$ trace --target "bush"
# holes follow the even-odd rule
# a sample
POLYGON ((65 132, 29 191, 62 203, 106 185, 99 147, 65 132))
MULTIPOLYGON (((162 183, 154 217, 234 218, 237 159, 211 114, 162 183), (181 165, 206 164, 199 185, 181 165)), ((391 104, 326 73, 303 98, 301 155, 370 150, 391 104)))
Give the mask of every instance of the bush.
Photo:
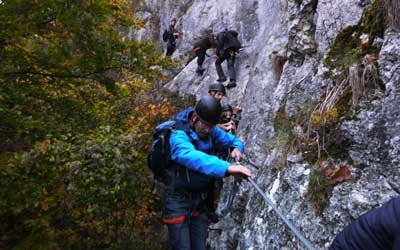
POLYGON ((151 187, 151 176, 146 167, 146 154, 151 142, 151 133, 157 123, 167 119, 185 102, 168 95, 153 98, 152 82, 160 77, 160 73, 152 68, 166 69, 172 64, 155 50, 155 45, 142 41, 123 39, 120 35, 126 29, 140 27, 140 22, 133 17, 128 1, 57 1, 45 0, 39 1, 17 0, 0 2, 0 122, 0 249, 29 249, 160 249, 164 247, 164 228, 161 224, 159 198, 151 187))
POLYGON ((50 138, 38 144, 28 153, 23 154, 9 162, 7 167, 0 172, 0 190, 1 242, 6 245, 12 245, 23 249, 34 248, 100 249, 107 248, 122 248, 126 245, 141 248, 146 245, 152 249, 159 248, 157 241, 147 241, 143 239, 143 232, 148 233, 147 237, 156 238, 159 231, 153 232, 149 231, 149 223, 154 224, 159 197, 153 191, 149 185, 150 176, 145 167, 145 158, 143 154, 138 154, 141 147, 135 134, 123 134, 117 130, 113 130, 109 127, 104 127, 84 140, 72 137, 61 140, 54 140, 50 138))

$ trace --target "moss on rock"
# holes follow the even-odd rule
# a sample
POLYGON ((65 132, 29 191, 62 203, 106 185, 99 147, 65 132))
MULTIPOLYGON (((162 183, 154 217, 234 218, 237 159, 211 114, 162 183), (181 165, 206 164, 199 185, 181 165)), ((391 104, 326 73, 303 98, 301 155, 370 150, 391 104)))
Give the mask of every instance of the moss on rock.
POLYGON ((290 131, 293 127, 293 125, 289 119, 286 114, 285 107, 283 104, 278 110, 276 113, 274 121, 274 130, 277 131, 286 131, 284 132, 290 131))
MULTIPOLYGON (((364 13, 358 24, 344 28, 343 30, 339 32, 324 61, 324 66, 333 71, 338 71, 343 74, 347 74, 346 70, 350 66, 355 63, 367 54, 378 54, 381 49, 373 46, 373 41, 378 37, 383 37, 385 26, 385 10, 383 0, 376 0, 364 13), (368 35, 368 40, 364 41, 360 38, 363 34, 368 35)), ((326 76, 332 77, 334 75, 331 74, 326 76)))
POLYGON ((321 215, 326 207, 329 203, 329 199, 331 195, 332 189, 332 185, 329 184, 321 172, 317 170, 313 170, 310 175, 309 179, 309 183, 307 193, 307 197, 312 203, 315 209, 317 215, 321 215))

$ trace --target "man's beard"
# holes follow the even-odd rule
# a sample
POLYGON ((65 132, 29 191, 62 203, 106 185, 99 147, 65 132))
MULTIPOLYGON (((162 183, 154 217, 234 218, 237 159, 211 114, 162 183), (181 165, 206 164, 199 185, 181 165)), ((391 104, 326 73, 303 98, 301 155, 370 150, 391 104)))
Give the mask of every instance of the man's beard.
POLYGON ((201 131, 201 132, 198 133, 199 138, 202 140, 208 139, 207 138, 209 134, 209 133, 201 131))

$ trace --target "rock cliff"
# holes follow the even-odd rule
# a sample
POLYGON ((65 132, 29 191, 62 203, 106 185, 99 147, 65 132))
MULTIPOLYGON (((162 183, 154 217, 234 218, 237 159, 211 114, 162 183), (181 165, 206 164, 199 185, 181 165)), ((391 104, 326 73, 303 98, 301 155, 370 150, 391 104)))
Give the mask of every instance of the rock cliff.
MULTIPOLYGON (((400 32, 384 22, 385 12, 383 0, 248 0, 233 1, 179 0, 146 0, 137 9, 137 15, 146 21, 145 28, 134 35, 141 38, 149 38, 161 41, 162 31, 167 27, 170 17, 178 18, 177 28, 183 31, 183 36, 179 39, 174 59, 182 61, 182 68, 166 87, 183 95, 194 94, 198 97, 207 94, 208 86, 217 79, 213 57, 207 58, 204 65, 206 72, 202 77, 195 74, 197 64, 195 59, 185 65, 186 60, 190 59, 191 41, 203 28, 212 28, 215 33, 227 28, 237 30, 246 49, 241 50, 236 62, 238 87, 229 90, 225 102, 241 106, 244 110, 238 133, 245 141, 248 158, 262 168, 256 170, 257 182, 276 204, 316 247, 326 249, 337 233, 346 225, 361 214, 400 194, 400 32), (274 65, 273 50, 288 58, 280 76, 274 65)), ((209 234, 209 244, 212 249, 303 249, 304 247, 248 183, 243 182, 231 212, 209 234)), ((231 183, 227 180, 219 207, 224 207, 224 199, 231 183)))

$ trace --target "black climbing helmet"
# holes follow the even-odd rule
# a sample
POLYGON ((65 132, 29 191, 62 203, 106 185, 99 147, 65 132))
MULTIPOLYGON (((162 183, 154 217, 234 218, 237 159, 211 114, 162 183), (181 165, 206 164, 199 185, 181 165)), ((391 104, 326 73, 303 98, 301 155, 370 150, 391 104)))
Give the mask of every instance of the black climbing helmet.
POLYGON ((200 99, 200 101, 196 104, 195 108, 195 111, 200 119, 202 121, 210 125, 214 125, 218 124, 220 115, 221 113, 221 106, 220 102, 215 99, 214 97, 210 96, 205 96, 200 99))
POLYGON ((225 96, 226 94, 225 86, 221 83, 215 83, 210 85, 208 93, 211 93, 211 91, 222 92, 225 96))
POLYGON ((233 111, 233 109, 231 105, 227 104, 223 104, 222 107, 222 108, 221 112, 228 111, 234 112, 233 111))

